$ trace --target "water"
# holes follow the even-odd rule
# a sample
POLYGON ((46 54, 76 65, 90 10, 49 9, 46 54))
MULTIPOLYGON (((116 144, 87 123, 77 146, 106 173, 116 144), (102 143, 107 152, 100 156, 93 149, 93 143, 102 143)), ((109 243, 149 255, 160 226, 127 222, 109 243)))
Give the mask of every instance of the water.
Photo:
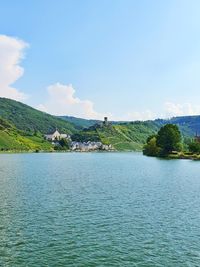
POLYGON ((162 160, 145 157, 138 153, 74 153, 53 154, 20 154, 0 155, 0 266, 13 267, 42 266, 86 266, 139 266, 143 267, 172 266, 178 267, 191 266, 200 266, 200 162, 181 160, 162 160))

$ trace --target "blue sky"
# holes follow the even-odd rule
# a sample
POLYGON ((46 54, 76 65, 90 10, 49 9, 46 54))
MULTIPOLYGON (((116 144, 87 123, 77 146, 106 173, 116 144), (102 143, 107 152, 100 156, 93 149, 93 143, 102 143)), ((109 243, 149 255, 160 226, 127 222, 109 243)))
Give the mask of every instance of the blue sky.
POLYGON ((4 38, 0 39, 0 54, 6 55, 11 71, 7 74, 4 67, 7 63, 0 67, 0 96, 4 96, 14 98, 53 114, 61 114, 99 118, 106 114, 115 119, 123 119, 132 120, 181 115, 200 114, 200 98, 199 94, 200 84, 200 15, 200 1, 196 0, 187 1, 131 0, 83 0, 60 0, 56 1, 36 0, 25 1, 1 0, 0 5, 0 33, 4 38), (23 69, 24 73, 3 79, 9 75, 13 75, 16 65, 23 69), (12 93, 10 89, 19 91, 28 97, 19 97, 12 93), (20 40, 27 44, 20 47, 13 43, 20 40), (15 61, 11 54, 11 50, 15 52, 15 61))

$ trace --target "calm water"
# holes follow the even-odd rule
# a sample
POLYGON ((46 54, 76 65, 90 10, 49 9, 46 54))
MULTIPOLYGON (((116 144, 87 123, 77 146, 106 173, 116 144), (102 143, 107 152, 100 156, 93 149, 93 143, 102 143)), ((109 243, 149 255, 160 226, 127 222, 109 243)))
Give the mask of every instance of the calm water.
POLYGON ((50 266, 54 267, 61 266, 146 266, 150 267, 161 266, 200 266, 200 162, 181 160, 160 160, 153 158, 148 158, 136 153, 79 153, 55 154, 28 154, 0 155, 0 266, 23 266, 50 266))

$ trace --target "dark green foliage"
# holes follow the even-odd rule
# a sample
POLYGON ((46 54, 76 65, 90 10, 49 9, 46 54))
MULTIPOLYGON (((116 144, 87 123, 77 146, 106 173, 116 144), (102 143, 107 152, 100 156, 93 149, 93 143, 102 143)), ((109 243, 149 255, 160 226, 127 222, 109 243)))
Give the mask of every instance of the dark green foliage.
POLYGON ((64 139, 60 139, 62 140, 59 140, 57 144, 54 146, 54 150, 61 151, 65 151, 70 149, 70 146, 68 140, 64 139))
POLYGON ((65 139, 61 139, 59 142, 60 146, 64 149, 69 149, 69 142, 65 139))
POLYGON ((188 147, 190 152, 199 154, 200 152, 200 143, 197 141, 193 140, 193 141, 189 143, 188 147))
POLYGON ((149 136, 146 141, 146 143, 150 143, 148 142, 151 141, 154 137, 156 141, 157 135, 158 134, 154 134, 150 136, 149 136))
POLYGON ((146 144, 144 147, 143 154, 150 156, 167 156, 171 153, 176 151, 180 151, 183 147, 181 141, 181 134, 177 125, 170 124, 164 125, 166 126, 161 127, 157 134, 157 135, 148 136, 146 144))
POLYGON ((73 135, 72 136, 72 140, 75 141, 80 142, 95 141, 95 142, 100 141, 100 138, 97 131, 95 130, 97 129, 87 129, 80 131, 80 132, 73 135))
POLYGON ((74 128, 73 124, 56 117, 43 112, 39 111, 24 104, 16 101, 4 98, 0 98, 0 117, 4 118, 7 121, 16 126, 16 128, 21 130, 25 132, 27 134, 34 134, 39 132, 43 134, 54 131, 57 127, 61 132, 66 133, 72 133, 76 132, 75 128, 74 128))
POLYGON ((168 125, 163 126, 158 132, 156 140, 157 140, 156 143, 159 148, 160 146, 161 152, 163 155, 167 155, 173 151, 175 150, 179 150, 180 149, 181 135, 181 134, 177 125, 170 124, 166 124, 168 125))
POLYGON ((147 139, 147 143, 144 147, 143 153, 144 155, 153 156, 159 156, 161 151, 161 150, 157 145, 157 141, 156 136, 153 136, 147 139))

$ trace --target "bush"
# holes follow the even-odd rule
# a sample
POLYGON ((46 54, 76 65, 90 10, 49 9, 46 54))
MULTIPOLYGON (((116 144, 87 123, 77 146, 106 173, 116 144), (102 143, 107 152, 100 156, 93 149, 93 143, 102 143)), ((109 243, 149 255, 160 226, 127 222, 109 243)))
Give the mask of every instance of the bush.
POLYGON ((200 143, 196 141, 192 141, 188 146, 190 152, 199 154, 200 152, 200 143))
POLYGON ((149 138, 147 139, 147 143, 144 147, 143 153, 145 154, 143 155, 154 156, 158 156, 160 153, 160 149, 157 145, 157 141, 155 136, 151 138, 149 138))

